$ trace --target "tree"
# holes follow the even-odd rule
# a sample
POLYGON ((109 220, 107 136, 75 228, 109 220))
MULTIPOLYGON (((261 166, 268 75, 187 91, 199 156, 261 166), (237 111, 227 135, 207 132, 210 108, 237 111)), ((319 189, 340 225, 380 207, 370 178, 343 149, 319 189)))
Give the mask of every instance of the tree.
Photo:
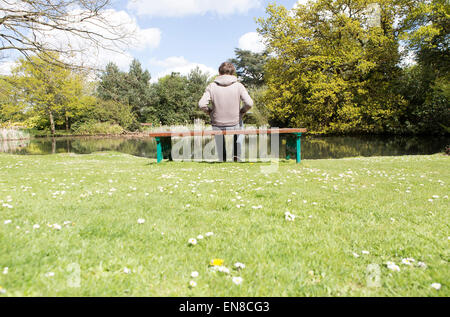
POLYGON ((239 78, 242 83, 246 86, 256 86, 261 87, 264 83, 264 68, 269 58, 267 52, 259 53, 254 53, 250 51, 237 48, 236 47, 235 52, 236 57, 228 60, 236 66, 236 71, 239 78))
POLYGON ((450 120, 450 109, 448 105, 450 101, 450 55, 449 50, 450 12, 450 2, 443 0, 436 0, 428 1, 420 0, 413 3, 404 22, 406 32, 403 37, 415 53, 417 65, 408 68, 405 72, 401 86, 404 96, 409 102, 408 110, 405 114, 405 119, 411 127, 412 132, 428 133, 439 132, 447 133, 450 120))
POLYGON ((154 86, 154 97, 150 106, 153 119, 159 120, 163 125, 185 124, 188 123, 190 119, 190 115, 193 110, 192 105, 189 104, 187 87, 188 81, 186 77, 182 76, 178 73, 173 73, 161 78, 158 81, 154 86))
POLYGON ((143 70, 141 65, 139 61, 134 59, 131 64, 127 76, 125 76, 125 84, 127 88, 127 94, 128 103, 132 108, 133 112, 137 115, 139 121, 144 121, 142 110, 149 104, 150 100, 150 84, 151 76, 148 70, 143 70))
POLYGON ((0 22, 0 53, 4 54, 14 52, 19 52, 32 63, 36 60, 31 58, 32 54, 49 63, 53 63, 71 68, 84 65, 73 65, 73 60, 70 64, 67 60, 72 58, 76 55, 82 54, 86 49, 97 48, 103 48, 109 50, 120 51, 120 44, 126 44, 132 34, 120 23, 112 22, 109 16, 108 7, 111 0, 0 0, 1 13, 0 22), (73 39, 67 45, 62 44, 57 41, 63 38, 73 39), (85 45, 80 45, 81 41, 85 45))
POLYGON ((257 20, 260 26, 258 30, 264 37, 274 57, 269 60, 266 70, 266 78, 268 89, 265 95, 268 107, 271 113, 271 123, 280 126, 308 127, 312 132, 375 132, 395 131, 400 125, 398 118, 406 102, 393 88, 392 84, 400 75, 399 63, 401 56, 398 49, 398 36, 401 30, 393 26, 394 22, 400 15, 399 8, 402 4, 402 0, 385 0, 381 1, 361 0, 310 0, 307 5, 300 5, 292 11, 281 6, 271 5, 267 8, 268 18, 257 20))
MULTIPOLYGON (((79 104, 79 100, 81 95, 83 79, 69 69, 59 66, 55 64, 46 62, 38 56, 33 56, 28 60, 23 58, 19 60, 19 65, 13 71, 13 75, 12 79, 19 95, 19 107, 23 107, 27 111, 39 116, 44 116, 48 118, 50 125, 51 133, 55 135, 56 120, 58 116, 62 116, 66 123, 66 128, 69 128, 68 119, 74 115, 74 110, 79 104)), ((52 56, 52 59, 58 60, 58 56, 52 56)))
POLYGON ((100 81, 98 85, 97 92, 97 96, 101 99, 107 101, 112 100, 118 102, 124 103, 128 103, 127 96, 127 92, 128 88, 125 83, 126 83, 126 73, 120 71, 117 65, 111 62, 106 65, 105 69, 100 76, 100 81))
POLYGON ((205 121, 209 121, 210 120, 209 116, 198 107, 198 103, 211 79, 208 73, 203 73, 198 66, 190 71, 187 77, 187 88, 186 86, 187 94, 187 100, 189 107, 190 111, 189 116, 190 122, 194 122, 195 119, 201 119, 205 121))
POLYGON ((128 73, 123 72, 112 62, 107 64, 105 71, 101 74, 99 84, 97 90, 97 96, 104 101, 112 101, 130 106, 132 110, 140 122, 145 121, 144 109, 149 106, 151 97, 150 84, 151 74, 146 70, 144 71, 139 61, 134 59, 131 64, 128 73))

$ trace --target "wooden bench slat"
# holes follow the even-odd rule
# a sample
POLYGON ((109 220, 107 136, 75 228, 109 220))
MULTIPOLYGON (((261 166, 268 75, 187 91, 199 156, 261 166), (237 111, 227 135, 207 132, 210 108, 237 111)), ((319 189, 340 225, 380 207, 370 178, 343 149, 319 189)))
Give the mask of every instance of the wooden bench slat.
POLYGON ((231 130, 227 131, 215 130, 190 131, 182 131, 154 132, 150 132, 147 136, 154 137, 172 137, 195 136, 200 136, 223 135, 245 135, 268 134, 279 134, 302 133, 306 133, 308 129, 290 128, 282 128, 280 129, 265 129, 243 130, 231 130))

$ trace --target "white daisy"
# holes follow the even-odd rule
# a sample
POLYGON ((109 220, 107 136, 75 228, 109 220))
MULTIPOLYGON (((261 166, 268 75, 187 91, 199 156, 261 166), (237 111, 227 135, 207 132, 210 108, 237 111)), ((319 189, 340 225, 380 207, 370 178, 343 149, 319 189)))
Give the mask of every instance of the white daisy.
POLYGON ((402 263, 406 265, 411 265, 413 264, 411 263, 416 261, 412 258, 404 258, 406 259, 402 259, 402 263))
POLYGON ((52 227, 57 230, 61 230, 62 227, 58 224, 53 224, 52 227))
POLYGON ((197 239, 200 240, 204 239, 203 235, 199 235, 198 234, 197 239))
POLYGON ((233 283, 237 284, 235 285, 239 285, 242 283, 243 279, 240 277, 233 277, 232 279, 233 283))
POLYGON ((238 269, 243 269, 245 268, 245 264, 238 262, 237 262, 233 265, 238 269))
POLYGON ((137 220, 138 224, 142 224, 145 223, 145 219, 140 218, 137 220))
POLYGON ((200 274, 196 271, 195 271, 191 273, 191 277, 194 278, 198 277, 199 275, 200 274))
POLYGON ((400 271, 400 267, 398 266, 393 262, 387 262, 386 265, 387 263, 387 268, 388 268, 393 271, 395 272, 399 272, 400 271))
POLYGON ((439 283, 433 283, 432 282, 431 287, 437 290, 439 290, 441 288, 441 284, 439 283))
POLYGON ((190 238, 188 241, 189 244, 192 245, 196 245, 197 244, 197 240, 193 238, 190 238))
POLYGON ((190 287, 192 288, 197 286, 197 283, 194 281, 190 281, 189 284, 190 287))
POLYGON ((427 268, 427 267, 426 263, 422 262, 419 261, 417 264, 417 266, 423 268, 427 268))
POLYGON ((296 216, 287 211, 286 213, 285 211, 285 220, 290 221, 294 221, 296 217, 296 216))
POLYGON ((212 232, 208 232, 204 235, 207 237, 210 237, 214 235, 214 233, 212 232))
POLYGON ((123 272, 123 273, 127 274, 131 273, 131 269, 130 269, 126 267, 124 267, 123 272))
POLYGON ((217 270, 222 273, 227 274, 231 273, 230 272, 229 269, 223 266, 218 266, 217 270))

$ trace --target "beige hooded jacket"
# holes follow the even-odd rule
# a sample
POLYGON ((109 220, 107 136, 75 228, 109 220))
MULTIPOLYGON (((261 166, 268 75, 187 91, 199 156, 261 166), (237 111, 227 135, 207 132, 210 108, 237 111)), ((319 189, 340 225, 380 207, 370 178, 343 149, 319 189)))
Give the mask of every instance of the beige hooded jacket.
POLYGON ((214 82, 209 85, 199 102, 199 107, 204 111, 211 116, 211 123, 215 126, 234 126, 239 124, 241 114, 245 113, 253 106, 253 102, 246 89, 242 84, 238 82, 236 76, 228 75, 221 75, 216 78, 214 82), (241 110, 240 103, 241 99, 245 105, 241 110), (212 108, 207 107, 210 101, 212 104, 212 108))

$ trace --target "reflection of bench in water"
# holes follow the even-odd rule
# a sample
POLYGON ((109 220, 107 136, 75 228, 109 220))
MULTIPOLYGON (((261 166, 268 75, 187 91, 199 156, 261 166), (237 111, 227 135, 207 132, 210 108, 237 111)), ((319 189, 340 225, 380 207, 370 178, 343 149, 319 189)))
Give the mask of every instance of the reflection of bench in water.
POLYGON ((157 145, 157 163, 161 162, 165 157, 171 159, 171 145, 172 147, 171 138, 174 137, 193 137, 198 136, 202 137, 206 136, 225 135, 250 135, 271 134, 275 134, 288 136, 288 145, 294 145, 296 149, 296 159, 297 163, 301 163, 301 137, 302 133, 306 133, 307 129, 293 128, 282 128, 278 129, 259 129, 237 130, 223 131, 213 130, 191 131, 177 131, 155 132, 149 133, 149 136, 155 138, 157 145), (290 139, 289 136, 293 136, 290 139))

